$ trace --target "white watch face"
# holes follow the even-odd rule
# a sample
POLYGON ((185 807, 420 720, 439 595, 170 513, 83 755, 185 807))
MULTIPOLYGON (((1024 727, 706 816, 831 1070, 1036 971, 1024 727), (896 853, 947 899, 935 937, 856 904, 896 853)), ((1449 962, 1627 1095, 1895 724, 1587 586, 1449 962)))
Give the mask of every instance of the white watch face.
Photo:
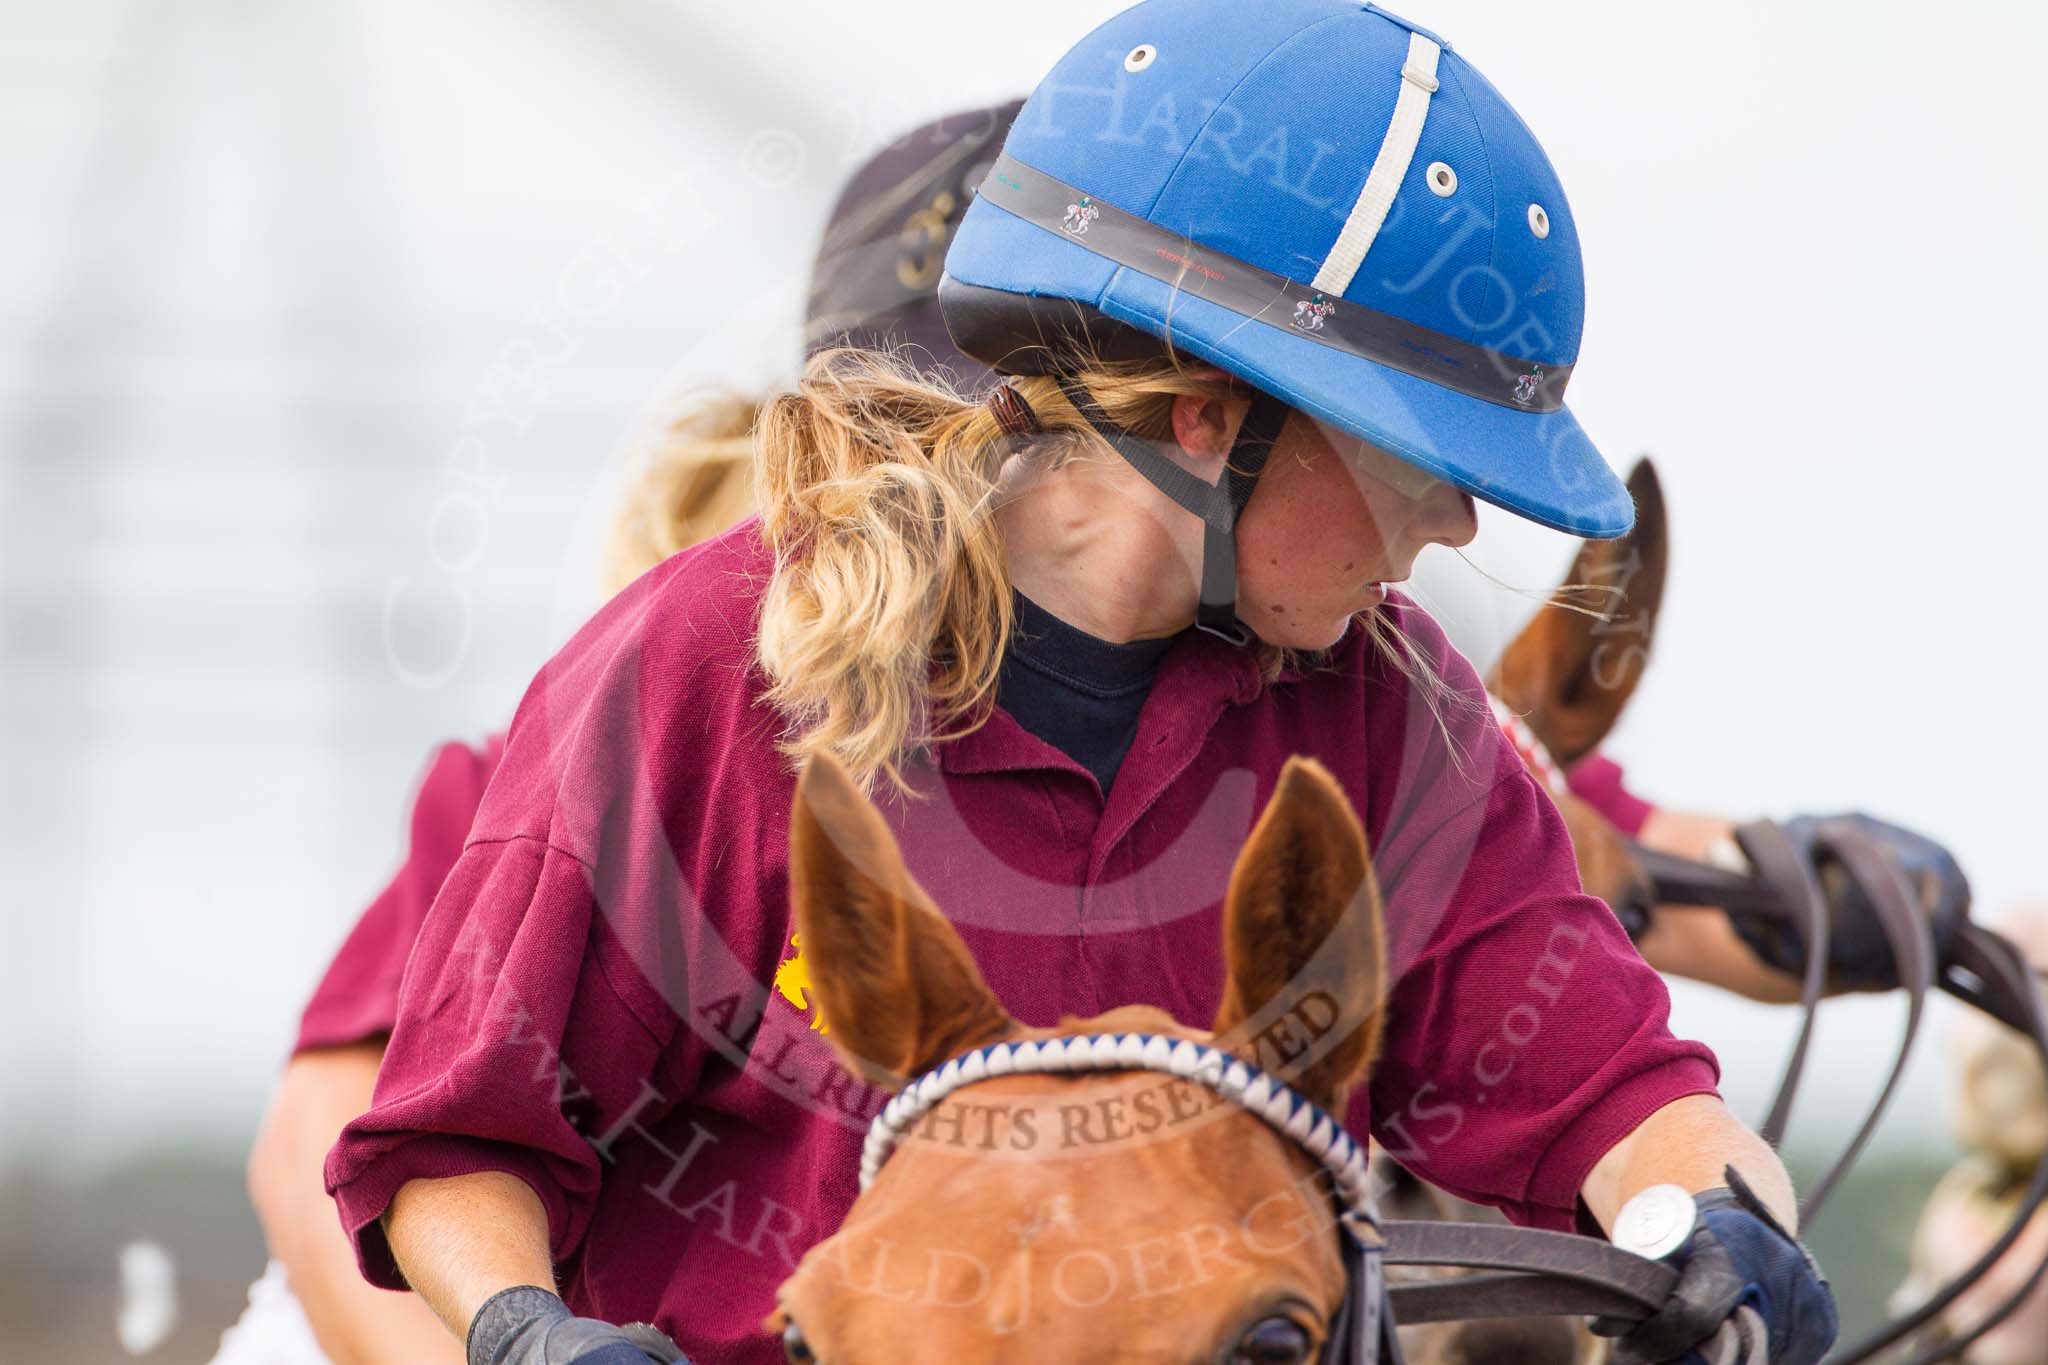
POLYGON ((1673 1183, 1646 1187, 1626 1202, 1617 1216, 1610 1240, 1617 1247, 1648 1258, 1660 1260, 1678 1250, 1692 1234, 1697 1216, 1697 1207, 1691 1194, 1673 1183))

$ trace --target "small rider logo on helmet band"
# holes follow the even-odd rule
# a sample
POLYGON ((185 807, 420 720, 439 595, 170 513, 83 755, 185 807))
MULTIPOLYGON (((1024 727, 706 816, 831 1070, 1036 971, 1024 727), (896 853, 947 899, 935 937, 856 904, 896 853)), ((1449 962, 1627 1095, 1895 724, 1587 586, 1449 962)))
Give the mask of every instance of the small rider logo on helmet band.
POLYGON ((1088 196, 1082 195, 1078 202, 1067 205, 1062 225, 1066 231, 1075 235, 1083 235, 1087 232, 1089 225, 1100 216, 1100 210, 1088 196))
POLYGON ((1529 406, 1535 402, 1543 378, 1539 367, 1519 377, 1513 393, 1514 400, 1519 404, 1529 406))
POLYGON ((1305 331, 1323 330, 1325 320, 1334 310, 1334 304, 1318 291, 1311 299, 1297 301, 1290 325, 1305 331))

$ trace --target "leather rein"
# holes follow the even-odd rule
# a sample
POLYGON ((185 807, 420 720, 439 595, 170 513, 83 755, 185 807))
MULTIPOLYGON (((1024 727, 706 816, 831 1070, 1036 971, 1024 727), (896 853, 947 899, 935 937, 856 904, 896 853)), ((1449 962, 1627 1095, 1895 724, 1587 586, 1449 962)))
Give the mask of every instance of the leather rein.
MULTIPOLYGON (((1994 931, 1965 921, 1940 961, 1928 923, 1903 879, 1866 835, 1841 828, 1818 842, 1864 890, 1880 921, 1909 1004, 1898 1048, 1881 1090, 1847 1143, 1801 1203, 1802 1225, 1811 1224, 1860 1154, 1888 1107, 1919 1036, 1926 996, 1935 987, 2023 1034, 2048 1068, 2048 1005, 2040 980, 2016 945, 1994 931)), ((1746 836, 1758 876, 1746 875, 1637 846, 1633 851, 1649 877, 1655 902, 1718 908, 1733 919, 1791 924, 1803 939, 1807 964, 1801 990, 1801 1022, 1761 1133, 1775 1148, 1780 1142, 1796 1096, 1826 985, 1830 912, 1810 862, 1778 831, 1754 826, 1746 836), (1799 888, 1790 898, 1775 888, 1799 888)), ((1871 1360, 1927 1326, 2002 1259, 2048 1199, 2048 1159, 2040 1162, 2008 1225, 1986 1251, 1921 1304, 1830 1356, 1828 1365, 1846 1365, 1871 1360)), ((1966 1332, 1908 1358, 1900 1365, 1929 1365, 1957 1357, 2013 1313, 2048 1275, 2048 1253, 2016 1289, 1966 1332)))

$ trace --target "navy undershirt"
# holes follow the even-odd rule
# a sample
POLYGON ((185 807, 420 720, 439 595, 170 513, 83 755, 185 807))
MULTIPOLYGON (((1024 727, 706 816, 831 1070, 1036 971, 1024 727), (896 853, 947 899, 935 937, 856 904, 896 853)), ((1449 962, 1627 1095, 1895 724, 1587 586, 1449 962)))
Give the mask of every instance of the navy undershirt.
POLYGON ((1174 642, 1174 637, 1113 644, 1075 628, 1021 595, 1015 594, 1016 623, 1000 672, 997 700, 1026 730, 1068 755, 1093 774, 1105 796, 1136 734, 1139 716, 1159 662, 1174 642))

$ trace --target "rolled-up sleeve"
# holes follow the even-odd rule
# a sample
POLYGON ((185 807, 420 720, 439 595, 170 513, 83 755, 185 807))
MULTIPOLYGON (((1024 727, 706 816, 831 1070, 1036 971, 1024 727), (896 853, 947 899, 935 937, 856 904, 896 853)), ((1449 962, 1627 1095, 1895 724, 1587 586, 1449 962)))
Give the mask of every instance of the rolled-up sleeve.
POLYGON ((632 1108, 659 1064, 673 1028, 648 1001, 620 994, 619 949, 593 895, 591 872, 580 859, 537 838, 472 841, 455 864, 429 913, 401 989, 399 1013, 369 1111, 345 1127, 326 1164, 326 1180, 368 1280, 388 1288, 406 1287, 379 1223, 398 1190, 409 1180, 502 1170, 530 1185, 548 1212, 550 1245, 558 1262, 576 1250, 589 1223, 601 1178, 600 1159, 587 1137, 594 1119, 632 1108))

